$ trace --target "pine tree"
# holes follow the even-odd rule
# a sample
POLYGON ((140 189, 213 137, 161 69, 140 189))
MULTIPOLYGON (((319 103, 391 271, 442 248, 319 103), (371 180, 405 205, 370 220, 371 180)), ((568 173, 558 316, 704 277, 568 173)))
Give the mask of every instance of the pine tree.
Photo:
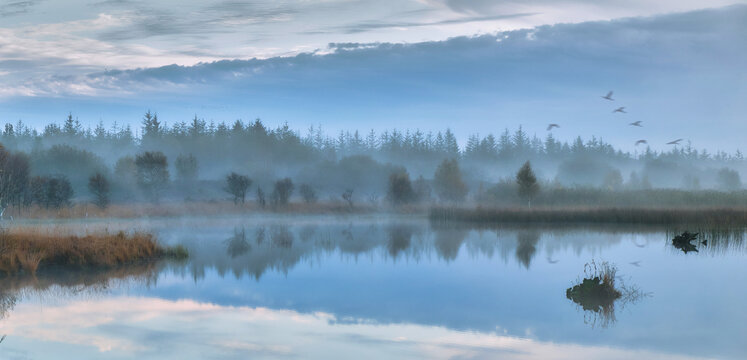
POLYGON ((536 195, 539 191, 539 185, 537 181, 536 177, 532 169, 529 161, 524 163, 524 164, 517 173, 516 177, 516 181, 519 187, 518 192, 520 196, 527 199, 529 207, 531 207, 531 201, 536 195))

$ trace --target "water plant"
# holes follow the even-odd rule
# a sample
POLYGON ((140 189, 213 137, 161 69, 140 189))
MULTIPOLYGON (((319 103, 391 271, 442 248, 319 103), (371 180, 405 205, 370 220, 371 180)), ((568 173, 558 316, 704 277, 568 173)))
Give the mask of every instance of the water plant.
POLYGON ((605 328, 616 322, 615 311, 615 304, 619 300, 624 304, 629 302, 636 301, 642 297, 647 296, 634 287, 627 287, 623 284, 616 286, 618 267, 606 261, 599 263, 593 260, 584 266, 584 278, 579 280, 576 284, 566 290, 566 297, 581 307, 584 311, 584 322, 594 327, 600 326, 605 328))
POLYGON ((699 233, 691 233, 686 231, 681 234, 676 236, 672 239, 672 243, 674 247, 686 253, 691 252, 698 252, 698 250, 694 244, 692 244, 692 241, 697 240, 699 233))

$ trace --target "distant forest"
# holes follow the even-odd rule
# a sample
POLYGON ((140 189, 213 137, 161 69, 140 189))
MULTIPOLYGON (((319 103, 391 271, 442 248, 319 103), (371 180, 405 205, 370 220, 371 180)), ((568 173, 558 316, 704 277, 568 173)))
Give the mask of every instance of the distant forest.
POLYGON ((136 159, 145 152, 162 153, 165 167, 163 197, 169 199, 209 200, 227 198, 224 179, 232 173, 244 175, 250 180, 251 195, 256 187, 270 189, 278 179, 287 178, 313 192, 314 197, 338 199, 344 191, 354 192, 357 198, 373 201, 385 198, 391 174, 406 172, 411 180, 431 183, 437 168, 446 160, 454 159, 471 199, 497 186, 511 184, 518 169, 528 160, 544 187, 592 188, 606 190, 623 190, 657 188, 694 190, 707 189, 734 191, 742 189, 740 174, 746 169, 743 153, 709 152, 695 149, 688 143, 661 153, 644 147, 636 154, 619 150, 598 138, 583 139, 579 136, 571 142, 559 141, 549 131, 543 138, 525 133, 521 126, 513 130, 506 129, 498 135, 472 136, 461 147, 452 131, 424 132, 419 130, 359 131, 340 132, 337 136, 328 136, 320 126, 313 126, 303 133, 292 130, 287 124, 273 129, 266 127, 259 119, 248 123, 238 120, 230 124, 209 122, 198 118, 170 125, 162 123, 157 114, 147 111, 138 130, 115 123, 108 129, 100 122, 95 128, 85 127, 71 114, 61 124, 50 123, 41 131, 19 123, 6 123, 0 139, 7 153, 4 161, 28 161, 27 180, 8 180, 10 170, 1 179, 5 188, 15 181, 32 181, 35 176, 64 180, 69 183, 71 198, 87 199, 96 196, 92 188, 92 177, 97 173, 111 190, 113 201, 130 201, 145 198, 142 186, 138 186, 136 159))

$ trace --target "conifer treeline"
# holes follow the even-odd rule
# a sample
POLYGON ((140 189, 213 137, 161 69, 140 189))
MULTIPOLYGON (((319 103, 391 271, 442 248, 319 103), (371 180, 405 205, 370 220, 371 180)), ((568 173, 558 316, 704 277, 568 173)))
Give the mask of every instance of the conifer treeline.
POLYGON ((376 133, 373 129, 363 135, 358 131, 344 131, 333 137, 325 133, 321 126, 311 126, 305 134, 291 130, 287 123, 274 129, 267 128, 260 119, 247 123, 237 120, 231 124, 208 122, 195 116, 190 122, 178 122, 172 125, 162 123, 156 114, 149 111, 143 117, 140 127, 134 130, 130 125, 114 124, 108 129, 100 121, 93 129, 83 126, 71 113, 61 124, 49 123, 40 131, 19 121, 15 124, 6 122, 0 141, 9 149, 30 152, 59 144, 66 144, 91 151, 113 162, 109 154, 131 154, 145 150, 160 150, 171 157, 184 153, 193 153, 201 160, 218 157, 230 161, 240 153, 239 163, 260 154, 264 162, 281 160, 292 163, 309 161, 314 158, 333 160, 352 155, 367 154, 381 160, 400 159, 438 161, 445 158, 462 158, 466 160, 517 160, 562 158, 577 155, 593 155, 597 158, 613 160, 678 160, 727 162, 744 160, 743 154, 738 150, 731 154, 721 151, 712 154, 704 150, 697 150, 688 144, 660 152, 647 147, 638 153, 625 152, 598 138, 594 137, 585 141, 579 136, 571 142, 560 141, 548 133, 543 140, 536 135, 531 136, 519 126, 513 133, 506 129, 497 137, 492 134, 482 137, 472 134, 461 147, 452 131, 424 132, 420 130, 393 130, 376 133))

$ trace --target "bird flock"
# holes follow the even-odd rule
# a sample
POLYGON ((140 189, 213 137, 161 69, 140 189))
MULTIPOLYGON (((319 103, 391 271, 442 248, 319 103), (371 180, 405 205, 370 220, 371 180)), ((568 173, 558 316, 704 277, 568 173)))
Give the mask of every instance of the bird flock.
MULTIPOLYGON (((605 95, 600 97, 608 101, 614 101, 616 100, 612 97, 614 92, 610 91, 605 95)), ((627 114, 624 105, 613 110, 612 113, 614 114, 616 113, 627 114)), ((627 125, 638 127, 643 127, 642 121, 638 120, 630 123, 627 125)), ((550 131, 555 128, 561 127, 557 123, 552 123, 547 126, 547 131, 550 131)), ((678 145, 683 139, 680 138, 666 143, 666 145, 678 145)), ((643 144, 648 144, 648 141, 645 139, 640 139, 635 142, 635 146, 643 144)))

